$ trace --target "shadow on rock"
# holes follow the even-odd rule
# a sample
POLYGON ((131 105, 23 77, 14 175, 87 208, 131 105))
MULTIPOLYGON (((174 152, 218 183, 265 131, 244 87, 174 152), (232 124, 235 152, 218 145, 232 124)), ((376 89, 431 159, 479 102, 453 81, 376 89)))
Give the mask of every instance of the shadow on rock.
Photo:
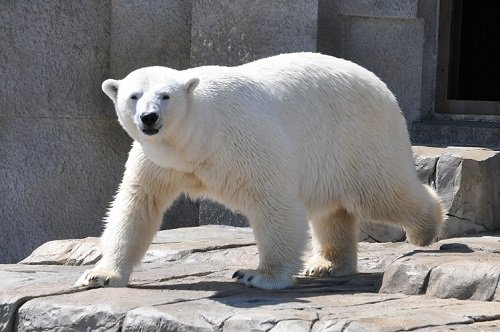
POLYGON ((471 253, 475 251, 468 246, 468 245, 461 243, 445 243, 447 244, 442 244, 439 249, 441 251, 455 252, 464 253, 471 253))
POLYGON ((444 252, 453 253, 471 253, 476 252, 468 246, 468 245, 460 243, 448 243, 440 246, 439 250, 424 250, 420 249, 414 250, 403 255, 398 259, 413 256, 419 254, 439 254, 444 252))
POLYGON ((157 290, 180 290, 213 292, 215 293, 207 298, 233 307, 246 308, 258 307, 264 305, 272 305, 290 302, 308 303, 307 298, 312 297, 335 294, 377 293, 381 286, 383 275, 382 273, 360 273, 354 275, 342 277, 330 278, 312 278, 298 277, 295 285, 289 288, 280 290, 265 290, 254 288, 244 286, 231 281, 203 281, 191 283, 164 284, 150 285, 129 285, 130 288, 157 290))

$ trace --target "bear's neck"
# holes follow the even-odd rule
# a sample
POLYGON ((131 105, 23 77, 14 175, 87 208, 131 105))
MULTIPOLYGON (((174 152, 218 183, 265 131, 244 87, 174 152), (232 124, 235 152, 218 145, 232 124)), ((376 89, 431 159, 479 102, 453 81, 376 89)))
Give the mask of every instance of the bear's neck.
POLYGON ((218 135, 217 124, 209 120, 212 117, 205 114, 202 115, 199 108, 193 107, 182 121, 178 121, 167 128, 166 134, 161 139, 141 142, 143 146, 144 151, 150 160, 160 166, 174 169, 178 171, 189 173, 194 172, 202 164, 211 157, 218 146, 218 135))

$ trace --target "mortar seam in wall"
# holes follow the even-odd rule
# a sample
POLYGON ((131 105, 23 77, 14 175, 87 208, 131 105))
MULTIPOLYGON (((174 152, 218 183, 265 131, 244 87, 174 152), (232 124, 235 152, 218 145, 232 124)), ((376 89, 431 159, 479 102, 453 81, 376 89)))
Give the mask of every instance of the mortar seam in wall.
POLYGON ((103 120, 117 122, 117 121, 116 117, 111 118, 105 117, 89 117, 67 116, 16 116, 4 115, 0 115, 0 119, 11 119, 15 120, 24 119, 36 120, 37 119, 47 119, 52 120, 56 119, 77 120, 103 120))
POLYGON ((402 16, 374 16, 355 14, 349 14, 337 13, 337 17, 338 16, 345 18, 366 19, 381 20, 402 21, 416 21, 423 20, 422 18, 415 16, 416 17, 402 16))

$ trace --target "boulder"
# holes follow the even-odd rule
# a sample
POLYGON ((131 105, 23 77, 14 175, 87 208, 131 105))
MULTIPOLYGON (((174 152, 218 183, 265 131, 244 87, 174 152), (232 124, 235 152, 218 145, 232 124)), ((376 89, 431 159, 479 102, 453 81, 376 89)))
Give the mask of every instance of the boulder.
POLYGON ((384 293, 400 293, 409 295, 422 294, 438 298, 450 298, 489 301, 499 301, 498 286, 500 279, 500 256, 498 252, 500 248, 500 236, 483 236, 475 238, 455 238, 436 243, 431 250, 425 250, 419 249, 402 256, 387 267, 384 274, 380 291, 384 293))

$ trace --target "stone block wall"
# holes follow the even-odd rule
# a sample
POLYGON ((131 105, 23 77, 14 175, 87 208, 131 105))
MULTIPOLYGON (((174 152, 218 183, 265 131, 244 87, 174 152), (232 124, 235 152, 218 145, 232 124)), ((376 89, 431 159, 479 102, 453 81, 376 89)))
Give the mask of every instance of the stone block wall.
POLYGON ((333 1, 323 0, 319 2, 320 10, 318 29, 318 51, 348 59, 365 67, 377 74, 395 94, 408 122, 420 119, 423 106, 429 107, 428 99, 422 92, 429 93, 428 88, 433 89, 432 77, 426 71, 424 76, 424 62, 431 71, 436 68, 435 46, 432 42, 435 38, 434 22, 432 18, 424 20, 421 15, 420 8, 427 8, 422 1, 413 0, 393 1, 357 1, 337 0, 333 1))
POLYGON ((219 1, 193 0, 191 47, 191 62, 192 66, 209 65, 237 65, 276 54, 300 51, 316 51, 317 4, 317 0, 278 0, 274 1, 258 0, 223 0, 219 1))
POLYGON ((117 123, 114 112, 100 90, 100 82, 108 77, 111 3, 97 0, 83 2, 63 1, 0 1, 0 8, 0 144, 0 262, 13 262, 27 255, 38 245, 51 239, 81 237, 100 234, 102 227, 100 221, 120 179, 130 141, 117 123))
POLYGON ((190 67, 191 5, 191 1, 167 0, 152 0, 138 1, 112 0, 111 16, 110 41, 110 75, 119 80, 135 69, 148 66, 160 65, 178 69, 184 69, 190 67))

